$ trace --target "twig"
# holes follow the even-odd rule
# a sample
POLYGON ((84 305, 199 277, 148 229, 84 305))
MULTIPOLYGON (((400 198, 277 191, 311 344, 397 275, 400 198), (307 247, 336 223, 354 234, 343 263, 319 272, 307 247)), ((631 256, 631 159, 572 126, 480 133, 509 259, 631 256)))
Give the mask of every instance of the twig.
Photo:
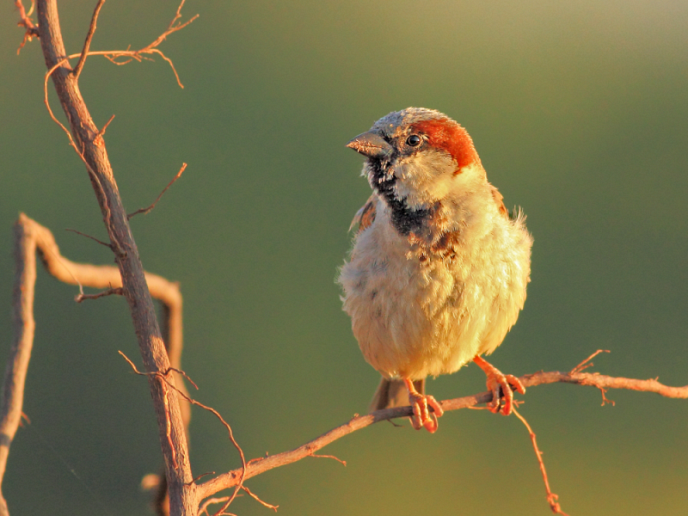
POLYGON ((551 491, 545 466, 542 457, 542 453, 539 449, 536 439, 536 435, 525 418, 513 406, 513 412, 516 416, 524 425, 527 428, 543 479, 547 497, 547 501, 553 513, 562 515, 563 516, 568 516, 561 508, 560 504, 558 502, 558 495, 551 491))
POLYGON ((599 349, 592 354, 587 358, 580 363, 569 372, 574 373, 582 372, 583 370, 593 366, 594 364, 590 361, 596 356, 602 353, 610 353, 610 350, 605 350, 599 349))
POLYGON ((30 18, 30 16, 34 9, 34 2, 32 1, 31 8, 28 14, 26 12, 22 0, 15 0, 15 5, 19 13, 20 20, 17 24, 26 29, 22 42, 17 50, 17 54, 19 55, 22 48, 23 48, 27 41, 31 41, 34 37, 38 37, 38 28, 30 18))
POLYGON ((72 232, 81 236, 83 236, 92 240, 98 243, 99 244, 111 249, 112 249, 112 245, 102 241, 90 235, 86 234, 74 229, 68 228, 66 228, 65 231, 72 232))
MULTIPOLYGON (((180 87, 184 88, 174 64, 157 46, 161 44, 169 35, 184 28, 197 19, 200 16, 197 14, 185 22, 175 25, 181 15, 180 10, 186 0, 182 0, 175 16, 164 32, 150 44, 138 50, 119 50, 91 51, 86 49, 86 45, 81 53, 68 55, 64 60, 56 64, 59 66, 70 59, 79 58, 79 62, 76 67, 88 56, 94 56, 99 55, 105 57, 116 65, 123 65, 127 64, 133 60, 140 62, 143 60, 153 60, 145 56, 148 54, 156 54, 163 58, 170 66, 180 87), (124 62, 116 61, 122 57, 128 58, 124 62)), ((93 16, 97 16, 96 11, 93 16)), ((75 70, 70 73, 75 73, 75 70)))
POLYGON ((146 208, 142 208, 135 211, 127 215, 127 217, 129 220, 133 217, 138 214, 146 214, 150 212, 155 207, 157 203, 165 193, 181 176, 187 166, 184 162, 178 173, 174 177, 167 185, 162 191, 151 205, 146 208))
POLYGON ((207 509, 208 506, 214 504, 222 503, 227 501, 229 497, 221 497, 217 498, 211 498, 207 500, 200 506, 199 510, 199 514, 204 513, 209 516, 207 509))
POLYGON ((89 51, 90 45, 96 29, 97 21, 98 16, 102 7, 106 0, 99 0, 94 10, 88 32, 85 41, 81 55, 76 67, 73 71, 74 76, 78 79, 85 63, 89 51))
MULTIPOLYGON (((22 412, 24 384, 29 364, 34 332, 33 303, 36 272, 36 254, 40 255, 43 264, 48 272, 60 281, 79 286, 82 294, 82 285, 95 288, 121 289, 122 282, 119 268, 112 266, 99 266, 73 262, 62 256, 51 231, 21 213, 15 225, 15 260, 16 270, 13 308, 14 312, 14 339, 5 375, 2 402, 0 409, 0 487, 5 469, 12 439, 23 417, 28 420, 22 412)), ((145 278, 153 296, 161 301, 166 315, 166 340, 170 349, 171 364, 179 367, 182 344, 182 297, 177 283, 171 282, 157 275, 145 273, 145 278)), ((190 414, 187 403, 182 405, 185 425, 188 425, 190 414)), ((0 492, 0 516, 8 513, 0 492)), ((169 367, 180 374, 185 374, 177 367, 169 367)), ((184 384, 180 382, 180 389, 184 389, 184 384)))
POLYGON ((199 475, 192 480, 193 483, 195 483, 202 478, 206 476, 213 475, 217 473, 213 471, 211 472, 209 472, 203 473, 199 475))
POLYGON ((275 511, 276 512, 279 506, 273 505, 266 502, 261 499, 247 487, 242 485, 242 489, 254 499, 264 506, 275 511))
MULTIPOLYGON (((125 359, 136 374, 144 376, 154 376, 158 377, 167 384, 191 404, 199 407, 214 414, 227 429, 230 440, 239 453, 242 464, 240 479, 236 486, 234 492, 224 507, 218 513, 222 513, 233 501, 236 497, 240 489, 243 489, 243 477, 247 468, 247 464, 243 450, 235 440, 231 426, 227 423, 218 411, 195 400, 185 393, 180 391, 175 385, 169 382, 167 375, 172 368, 162 372, 157 371, 149 372, 140 372, 135 365, 122 351, 118 351, 121 356, 125 359)), ((182 373, 187 378, 186 374, 182 373)))
POLYGON ((337 457, 333 455, 322 455, 313 453, 309 456, 317 458, 327 458, 332 459, 340 463, 345 466, 347 465, 346 461, 342 460, 337 457))
MULTIPOLYGON (((32 349, 35 326, 33 314, 34 290, 36 278, 36 242, 30 230, 18 223, 14 227, 15 280, 13 292, 13 339, 4 379, 0 409, 0 488, 1 488, 11 444, 21 420, 25 382, 32 349)), ((0 515, 9 515, 5 500, 0 489, 0 515)))
POLYGON ((125 291, 121 288, 114 288, 110 287, 108 289, 96 294, 85 294, 81 293, 75 297, 75 302, 80 303, 85 300, 92 300, 112 295, 118 295, 123 296, 125 291))
POLYGON ((103 146, 104 142, 103 137, 108 127, 115 117, 114 113, 99 131, 95 138, 94 139, 94 144, 97 146, 103 146))
MULTIPOLYGON (((59 100, 70 126, 70 132, 65 130, 74 149, 85 164, 101 210, 120 274, 141 355, 146 372, 166 370, 172 365, 166 351, 146 277, 126 215, 104 143, 97 146, 94 141, 99 132, 78 87, 78 81, 65 61, 67 54, 62 36, 57 7, 57 0, 37 0, 38 32, 45 63, 59 100)), ((195 514, 198 509, 196 485, 190 482, 192 478, 185 424, 179 397, 161 381, 149 381, 149 388, 155 411, 161 448, 164 459, 171 514, 195 514)), ((184 25, 176 22, 181 8, 181 4, 167 34, 180 29, 184 25)), ((158 49, 148 48, 148 54, 155 53, 161 54, 158 49)), ((46 77, 46 104, 47 108, 47 81, 46 77)))
MULTIPOLYGON (((112 228, 112 211, 110 205, 110 201, 106 193, 101 179, 84 155, 84 151, 86 144, 84 140, 81 151, 77 146, 70 132, 55 116, 49 104, 48 89, 48 81, 55 71, 69 61, 66 59, 62 59, 49 69, 44 78, 44 102, 51 118, 66 134, 70 144, 85 165, 97 197, 101 203, 101 207, 105 216, 105 222, 106 228, 112 228)), ((126 254, 115 232, 109 231, 110 237, 112 243, 110 247, 118 257, 125 258, 126 254)), ((101 137, 96 147, 105 147, 101 137)), ((96 130, 96 137, 99 135, 96 130)), ((95 137, 93 142, 95 146, 95 137)))
MULTIPOLYGON (((412 407, 397 407, 378 411, 362 416, 358 416, 303 445, 289 451, 252 461, 248 464, 245 473, 241 470, 233 470, 200 484, 198 488, 199 498, 203 499, 212 496, 222 490, 236 486, 240 478, 244 481, 269 470, 295 462, 313 454, 314 452, 347 435, 378 422, 412 415, 412 407)), ((666 397, 684 399, 688 398, 688 387, 672 387, 664 385, 653 379, 645 380, 616 377, 587 373, 554 372, 540 372, 523 376, 519 378, 525 387, 529 387, 560 382, 591 386, 598 388, 613 389, 625 389, 656 393, 666 397)), ((483 392, 472 396, 442 401, 441 405, 445 412, 466 408, 490 402, 492 398, 491 392, 483 392)))

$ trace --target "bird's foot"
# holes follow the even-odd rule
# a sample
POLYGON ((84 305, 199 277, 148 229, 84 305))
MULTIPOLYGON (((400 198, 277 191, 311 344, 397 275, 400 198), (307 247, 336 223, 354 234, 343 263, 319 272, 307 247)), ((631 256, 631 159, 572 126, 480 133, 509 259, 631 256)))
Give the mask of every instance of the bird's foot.
POLYGON ((437 430, 438 426, 437 418, 443 415, 444 412, 441 406, 433 396, 419 393, 415 388, 412 381, 408 379, 403 379, 409 393, 409 402, 413 409, 413 416, 411 420, 414 429, 418 430, 424 428, 432 434, 437 430))
POLYGON ((518 378, 509 374, 505 375, 495 367, 486 361, 481 356, 476 356, 473 360, 484 372, 487 377, 486 385, 488 390, 492 393, 493 397, 492 401, 488 403, 488 409, 494 413, 501 413, 507 416, 511 414, 514 401, 513 398, 513 390, 525 395, 525 388, 518 378))

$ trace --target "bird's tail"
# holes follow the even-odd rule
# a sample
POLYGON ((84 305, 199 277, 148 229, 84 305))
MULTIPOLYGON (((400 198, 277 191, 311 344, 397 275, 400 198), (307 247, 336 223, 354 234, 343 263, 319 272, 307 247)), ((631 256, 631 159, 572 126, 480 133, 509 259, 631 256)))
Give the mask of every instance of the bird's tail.
MULTIPOLYGON (((408 391, 402 380, 389 380, 382 378, 374 395, 369 407, 369 412, 389 408, 409 405, 408 391)), ((424 394, 425 379, 413 381, 415 389, 421 394, 424 394)))

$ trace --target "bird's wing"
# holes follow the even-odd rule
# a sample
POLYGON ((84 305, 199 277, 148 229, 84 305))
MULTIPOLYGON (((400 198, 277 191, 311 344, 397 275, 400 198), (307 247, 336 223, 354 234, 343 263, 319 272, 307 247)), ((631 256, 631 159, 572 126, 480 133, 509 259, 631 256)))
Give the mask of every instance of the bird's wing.
POLYGON ((349 230, 350 231, 356 226, 358 226, 356 233, 359 233, 369 227, 375 221, 376 210, 375 206, 377 198, 376 194, 372 194, 363 206, 358 210, 351 223, 349 230))
POLYGON ((497 188, 490 184, 492 196, 497 206, 499 212, 505 217, 509 218, 509 213, 503 201, 503 195, 499 192, 497 188))

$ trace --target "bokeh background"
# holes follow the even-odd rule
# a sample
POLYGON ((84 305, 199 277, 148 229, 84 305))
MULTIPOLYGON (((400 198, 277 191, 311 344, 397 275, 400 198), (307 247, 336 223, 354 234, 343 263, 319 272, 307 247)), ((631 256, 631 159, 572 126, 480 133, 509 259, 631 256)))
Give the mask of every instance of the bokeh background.
MULTIPOLYGON (((524 313, 492 360, 501 370, 519 375, 540 370, 568 370, 600 347, 612 352, 594 360, 597 372, 688 384, 688 216, 688 3, 682 0, 368 2, 364 1, 236 2, 189 0, 183 14, 201 18, 160 47, 174 61, 185 87, 181 90, 163 60, 116 67, 103 58, 89 58, 81 78, 82 92, 99 127, 116 114, 105 138, 125 205, 130 211, 149 204, 185 161, 189 168, 150 214, 131 220, 145 268, 181 282, 185 303, 185 370, 201 386, 196 398, 224 413, 249 458, 290 449, 365 411, 379 378, 357 349, 333 279, 350 245, 349 222, 370 191, 359 172, 363 159, 343 145, 386 113, 412 105, 438 108, 463 124, 473 137, 491 181, 500 188, 508 206, 522 205, 535 239, 532 280, 524 313)), ((16 434, 3 487, 13 515, 150 515, 138 484, 144 474, 158 470, 161 460, 146 380, 133 375, 116 350, 140 361, 125 301, 116 297, 75 305, 75 287, 60 284, 41 270, 37 283, 35 349, 29 372, 25 408, 33 423, 16 434)), ((347 461, 347 467, 326 459, 311 459, 264 474, 247 484, 284 515, 550 514, 526 429, 515 419, 469 410, 446 414, 434 436, 383 423, 350 436, 323 450, 347 461)), ((603 407, 596 389, 553 385, 530 389, 522 410, 538 434, 554 490, 571 515, 688 514, 688 404, 645 393, 609 392, 616 405, 603 407)), ((22 36, 12 2, 5 1, 0 18, 0 353, 6 357, 11 337, 11 225, 21 210, 53 230, 65 255, 80 262, 113 263, 107 249, 63 229, 72 228, 103 238, 106 233, 85 170, 42 105, 44 65, 36 40, 15 55, 22 36)), ((144 47, 166 28, 177 4, 123 0, 104 4, 92 48, 96 50, 144 47)), ((194 411, 191 443, 194 474, 238 467, 238 458, 220 424, 210 414, 194 411)), ((95 2, 66 0, 58 4, 68 52, 80 51, 95 2)), ((452 376, 431 381, 428 389, 440 399, 483 391, 484 374, 471 365, 452 376)), ((239 515, 267 515, 269 510, 242 496, 231 509, 239 515)))

